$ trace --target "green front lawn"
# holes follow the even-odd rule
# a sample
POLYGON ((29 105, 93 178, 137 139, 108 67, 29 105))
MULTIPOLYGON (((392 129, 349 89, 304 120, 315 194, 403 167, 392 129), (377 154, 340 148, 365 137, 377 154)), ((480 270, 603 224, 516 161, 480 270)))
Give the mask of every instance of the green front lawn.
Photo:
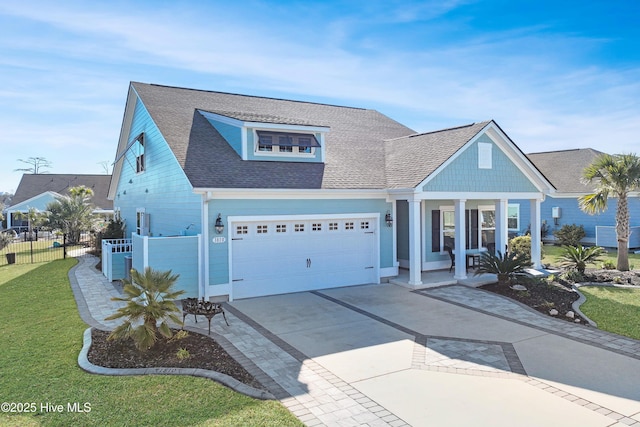
MULTIPOLYGON (((16 253, 16 264, 22 264, 34 262, 35 263, 51 261, 55 259, 63 259, 64 253, 62 247, 53 247, 54 240, 45 239, 41 239, 37 241, 21 241, 12 243, 1 251, 0 262, 0 266, 8 264, 5 254, 10 253, 16 253)), ((79 244, 75 246, 67 246, 67 252, 74 249, 80 248, 79 244)), ((62 238, 55 240, 55 241, 62 245, 62 238)))
POLYGON ((605 287, 594 287, 589 286, 580 288, 580 292, 584 294, 587 299, 587 301, 581 305, 580 310, 591 319, 596 322, 600 329, 626 336, 640 340, 640 289, 636 289, 605 287))
MULTIPOLYGON (((558 265, 558 260, 563 250, 562 246, 546 245, 542 247, 543 254, 542 263, 554 266, 558 265)), ((587 268, 601 268, 602 263, 606 261, 611 261, 615 265, 617 261, 617 250, 609 248, 605 250, 608 252, 603 256, 601 261, 596 264, 591 264, 587 265, 587 268)), ((629 262, 631 270, 640 270, 640 254, 636 254, 629 252, 629 262)))
POLYGON ((273 426, 302 425, 299 421, 278 402, 256 400, 234 392, 212 381, 193 377, 157 376, 114 377, 88 374, 77 367, 77 357, 82 345, 82 334, 86 327, 79 317, 66 272, 76 263, 75 258, 42 264, 0 266, 0 402, 35 403, 36 413, 18 414, 0 413, 0 425, 7 426, 73 425, 94 426, 132 426, 143 425, 156 426, 187 425, 210 426, 248 425, 273 426), (89 404, 90 412, 78 413, 67 412, 67 405, 77 403, 83 408, 85 403, 89 404), (42 411, 40 406, 49 404, 64 406, 63 413, 42 411))

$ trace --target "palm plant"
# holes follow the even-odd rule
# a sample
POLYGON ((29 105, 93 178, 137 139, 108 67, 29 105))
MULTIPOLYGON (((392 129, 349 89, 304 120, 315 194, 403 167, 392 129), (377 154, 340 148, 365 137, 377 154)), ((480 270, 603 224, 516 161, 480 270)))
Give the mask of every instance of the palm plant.
POLYGON ((602 212, 607 209, 607 202, 610 194, 617 198, 616 223, 616 230, 618 251, 617 260, 617 270, 624 271, 629 271, 628 246, 628 241, 630 233, 630 217, 628 207, 628 194, 640 188, 640 157, 634 154, 611 155, 603 154, 594 160, 583 172, 583 179, 587 184, 596 183, 594 193, 582 196, 578 199, 580 208, 585 212, 592 215, 602 212))
POLYGON ((592 264, 598 262, 601 256, 604 252, 603 248, 596 246, 592 247, 572 246, 565 246, 563 252, 559 258, 560 266, 577 270, 582 276, 584 273, 586 268, 586 264, 592 264))
POLYGON ((95 216, 93 212, 93 207, 91 203, 92 190, 83 186, 71 188, 69 192, 69 196, 61 196, 47 206, 49 225, 50 228, 60 230, 67 235, 67 238, 70 243, 76 243, 80 241, 80 237, 82 232, 90 231, 95 225, 95 216))
POLYGON ((138 349, 144 351, 153 346, 158 339, 158 333, 168 339, 173 335, 167 321, 172 321, 179 325, 183 325, 181 319, 173 313, 180 312, 174 301, 186 291, 182 290, 172 290, 179 276, 171 274, 171 271, 159 271, 146 267, 144 274, 140 274, 136 269, 131 270, 131 280, 124 280, 124 289, 125 297, 115 297, 111 300, 126 302, 126 305, 104 320, 112 320, 122 318, 127 318, 124 322, 113 330, 109 336, 109 340, 120 339, 133 339, 138 349))
POLYGON ((531 262, 527 257, 527 253, 509 252, 505 252, 504 255, 499 251, 495 254, 490 251, 482 253, 478 267, 473 275, 486 274, 496 274, 498 279, 498 284, 507 286, 512 279, 525 273, 525 269, 531 266, 531 262))

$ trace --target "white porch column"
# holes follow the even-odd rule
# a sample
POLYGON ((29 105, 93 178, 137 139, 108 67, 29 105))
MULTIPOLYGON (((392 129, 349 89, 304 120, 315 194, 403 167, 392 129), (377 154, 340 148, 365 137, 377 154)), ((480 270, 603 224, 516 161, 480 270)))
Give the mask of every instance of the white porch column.
POLYGON ((421 266, 422 262, 421 239, 421 232, 422 226, 420 222, 421 215, 420 214, 421 200, 408 200, 409 214, 409 285, 414 286, 421 285, 421 266))
POLYGON ((466 235, 465 210, 465 206, 466 200, 464 199, 454 200, 454 212, 455 234, 455 271, 454 278, 459 280, 467 278, 466 271, 466 235))
POLYGON ((506 199, 495 200, 495 218, 496 222, 495 227, 495 248, 500 251, 500 253, 504 254, 508 243, 508 200, 506 199))
POLYGON ((533 268, 542 268, 541 259, 541 200, 537 199, 530 199, 531 217, 531 259, 533 263, 533 268))

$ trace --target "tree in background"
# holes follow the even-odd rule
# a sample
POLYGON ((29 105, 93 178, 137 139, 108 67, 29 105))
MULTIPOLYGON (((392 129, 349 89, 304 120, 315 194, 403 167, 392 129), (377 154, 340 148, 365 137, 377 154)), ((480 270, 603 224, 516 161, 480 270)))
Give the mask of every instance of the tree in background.
POLYGON ((53 229, 58 229, 67 235, 67 239, 69 243, 79 243, 82 232, 87 232, 93 229, 97 218, 93 212, 94 208, 91 202, 93 191, 85 186, 71 187, 69 191, 69 196, 63 196, 57 197, 55 201, 47 205, 49 227, 53 229))
POLYGON ((594 193, 583 196, 578 199, 580 208, 585 212, 592 215, 602 212, 607 209, 608 196, 617 197, 616 224, 616 230, 618 251, 617 260, 617 271, 629 271, 628 246, 628 241, 630 233, 630 217, 628 207, 628 194, 640 188, 640 157, 634 154, 609 155, 604 154, 597 157, 591 165, 587 166, 583 172, 583 181, 588 184, 595 184, 594 193))
POLYGON ((41 174, 48 173, 47 167, 48 168, 52 167, 52 163, 43 157, 30 157, 26 159, 18 159, 18 161, 26 164, 31 167, 25 168, 18 168, 13 171, 21 171, 33 174, 41 174))

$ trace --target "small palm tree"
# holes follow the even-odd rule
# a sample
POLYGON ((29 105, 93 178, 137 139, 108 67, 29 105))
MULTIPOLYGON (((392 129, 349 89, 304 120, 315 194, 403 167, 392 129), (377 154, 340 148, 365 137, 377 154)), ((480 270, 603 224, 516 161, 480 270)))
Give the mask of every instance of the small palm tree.
POLYGON ((115 297, 111 299, 128 303, 104 320, 111 320, 126 317, 126 321, 114 329, 109 336, 110 340, 132 338, 139 350, 144 351, 153 346, 158 338, 158 333, 167 338, 172 336, 168 321, 172 321, 179 325, 183 325, 180 318, 174 314, 180 312, 174 301, 186 291, 182 290, 176 291, 171 290, 179 276, 171 274, 171 271, 158 271, 147 267, 142 275, 136 270, 131 270, 131 280, 125 280, 124 292, 126 297, 115 297), (142 322, 136 326, 133 325, 142 322))
POLYGON ((616 231, 618 248, 617 263, 617 269, 621 271, 629 271, 628 246, 628 241, 630 233, 630 218, 628 206, 628 194, 640 188, 640 157, 634 154, 611 155, 603 154, 594 160, 583 172, 583 179, 585 183, 596 183, 594 193, 583 196, 578 199, 580 208, 585 212, 592 215, 602 212, 607 209, 607 201, 610 194, 617 198, 616 223, 616 231))
POLYGON ((561 261, 560 266, 577 270, 581 275, 584 274, 586 268, 586 264, 592 264, 598 262, 601 256, 604 252, 603 248, 595 246, 586 248, 581 246, 565 246, 563 251, 559 259, 561 261))
POLYGON ((498 284, 507 286, 513 278, 519 275, 523 275, 526 268, 530 267, 531 263, 528 259, 526 253, 509 252, 505 252, 504 255, 499 251, 495 254, 489 251, 482 253, 480 259, 479 266, 473 275, 486 274, 496 274, 498 279, 498 284))

